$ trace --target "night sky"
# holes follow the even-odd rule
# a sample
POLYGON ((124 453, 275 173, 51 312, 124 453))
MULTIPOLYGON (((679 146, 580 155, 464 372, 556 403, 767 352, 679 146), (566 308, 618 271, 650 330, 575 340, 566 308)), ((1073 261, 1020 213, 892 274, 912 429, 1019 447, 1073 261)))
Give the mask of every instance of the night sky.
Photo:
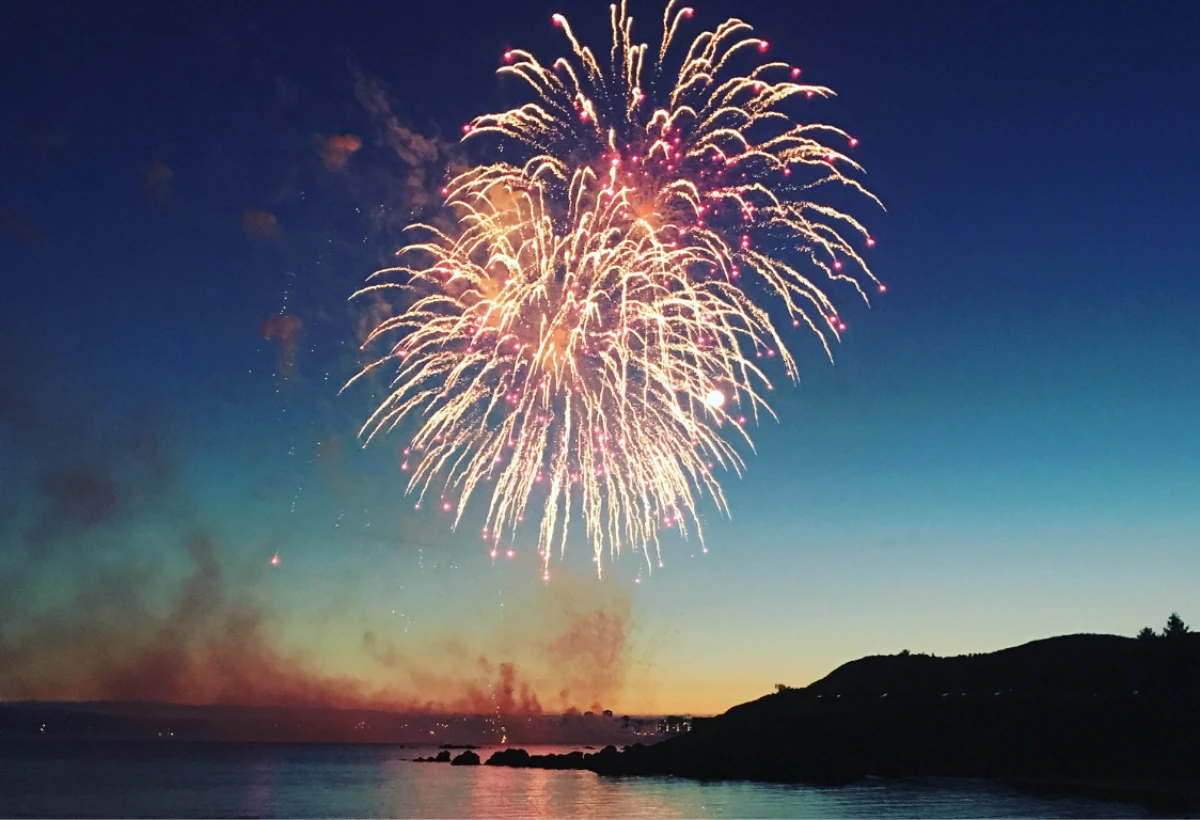
MULTIPOLYGON (((355 434, 372 407, 370 389, 337 391, 356 369, 363 310, 345 299, 396 247, 470 117, 524 100, 522 89, 493 76, 503 50, 519 45, 545 57, 565 50, 549 14, 565 12, 583 40, 606 47, 608 8, 603 3, 346 3, 8 4, 0 40, 0 466, 0 698, 173 693, 113 688, 86 678, 54 689, 53 669, 96 667, 98 650, 136 664, 147 643, 177 640, 199 658, 225 628, 251 630, 284 673, 439 700, 511 660, 548 708, 599 704, 625 712, 716 712, 784 683, 804 685, 845 661, 870 653, 987 651, 1050 635, 1083 631, 1131 634, 1193 603, 1200 578, 1200 204, 1200 61, 1200 5, 1192 3, 926 2, 698 3, 694 32, 735 12, 837 99, 810 105, 861 140, 855 154, 888 212, 856 207, 878 241, 870 261, 889 291, 868 308, 847 288, 832 288, 849 328, 831 365, 813 338, 790 337, 803 381, 774 391, 779 423, 763 422, 745 479, 725 481, 732 521, 705 507, 708 549, 667 537, 661 571, 625 554, 597 581, 586 544, 576 540, 545 585, 531 541, 494 564, 479 540, 480 511, 453 534, 446 519, 404 498, 397 439, 362 452, 355 434), (225 613, 214 623, 178 602, 210 559, 221 577, 194 600, 225 613), (382 100, 410 135, 414 158, 388 145, 382 100), (355 135, 361 147, 339 154, 332 135, 355 135)), ((635 3, 641 39, 656 38, 660 5, 635 3)), ((237 698, 219 686, 203 697, 237 698)))

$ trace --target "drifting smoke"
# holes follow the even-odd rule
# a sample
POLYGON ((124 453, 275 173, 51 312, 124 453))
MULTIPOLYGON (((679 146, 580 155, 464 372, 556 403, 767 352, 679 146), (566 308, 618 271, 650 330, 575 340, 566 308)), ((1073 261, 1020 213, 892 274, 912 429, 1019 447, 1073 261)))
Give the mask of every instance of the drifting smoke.
POLYGON ((386 92, 377 80, 359 73, 355 81, 355 94, 359 102, 371 117, 378 131, 378 139, 392 150, 403 166, 397 177, 389 181, 389 196, 393 204, 387 207, 387 211, 402 211, 396 217, 396 227, 403 227, 403 220, 441 205, 443 198, 441 189, 448 176, 461 172, 466 166, 461 156, 461 150, 457 143, 420 133, 405 125, 394 112, 386 92))
POLYGON ((324 165, 327 170, 336 172, 346 170, 350 157, 362 147, 361 140, 355 135, 349 134, 341 135, 319 136, 317 140, 318 151, 324 165))
POLYGON ((97 571, 93 581, 75 595, 60 612, 40 616, 0 642, 0 688, 8 698, 50 700, 112 700, 174 703, 349 707, 370 701, 362 683, 316 674, 300 655, 286 655, 273 647, 266 630, 264 613, 253 604, 230 597, 212 537, 196 532, 186 547, 194 567, 166 613, 155 612, 148 602, 148 591, 159 573, 129 566, 97 571))
POLYGON ((586 703, 591 710, 599 710, 614 692, 620 691, 625 675, 627 613, 598 609, 580 614, 568 621, 566 629, 552 641, 548 648, 548 653, 553 665, 565 674, 565 684, 559 695, 563 706, 568 709, 586 703))
MULTIPOLYGON (((279 619, 254 596, 254 585, 268 569, 256 561, 249 570, 185 494, 161 407, 141 412, 111 407, 83 385, 89 401, 74 405, 61 402, 69 392, 43 374, 56 372, 29 347, 26 355, 10 340, 0 339, 0 535, 0 578, 0 700, 109 700, 259 706, 324 707, 524 715, 606 702, 618 693, 624 678, 629 603, 616 592, 572 595, 564 578, 526 611, 517 610, 495 633, 496 646, 529 645, 516 664, 508 657, 496 661, 457 644, 432 661, 424 649, 419 660, 405 656, 390 638, 367 631, 361 647, 379 673, 368 680, 329 672, 311 655, 284 647, 279 640, 279 619)), ((334 458, 336 444, 323 450, 334 458)))
POLYGON ((300 334, 303 327, 302 321, 295 315, 281 312, 264 318, 260 323, 259 328, 263 339, 275 342, 277 350, 277 374, 282 381, 290 381, 295 375, 300 334))
POLYGON ((42 476, 39 486, 45 500, 44 511, 27 533, 27 542, 32 546, 52 545, 62 538, 108 521, 118 516, 121 510, 122 502, 120 491, 113 478, 99 466, 79 464, 60 471, 52 471, 42 476))
POLYGON ((274 214, 261 210, 246 210, 241 215, 241 221, 243 228, 250 237, 269 240, 279 240, 282 236, 282 231, 274 214))
POLYGON ((498 629, 491 642, 502 646, 517 643, 534 643, 533 651, 523 653, 522 664, 491 659, 485 655, 471 656, 457 641, 446 645, 446 654, 469 661, 447 678, 411 662, 391 641, 368 630, 362 638, 362 651, 385 668, 405 671, 421 691, 462 691, 461 695, 439 704, 427 704, 427 708, 483 714, 534 715, 585 710, 599 711, 621 693, 625 680, 629 650, 629 599, 613 589, 599 590, 594 579, 559 575, 554 584, 543 587, 525 610, 517 609, 503 631, 498 629))

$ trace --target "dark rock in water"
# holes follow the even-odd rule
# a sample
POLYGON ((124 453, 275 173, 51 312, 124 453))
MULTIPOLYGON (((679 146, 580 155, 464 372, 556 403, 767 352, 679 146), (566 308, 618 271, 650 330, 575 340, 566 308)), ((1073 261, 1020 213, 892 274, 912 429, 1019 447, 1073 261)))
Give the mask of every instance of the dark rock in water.
POLYGON ((561 754, 531 755, 524 749, 508 749, 496 752, 488 760, 486 765, 520 768, 537 768, 563 770, 587 770, 600 771, 606 767, 616 766, 622 755, 612 744, 598 752, 588 753, 577 751, 561 754))
POLYGON ((454 750, 462 749, 467 750, 476 750, 480 748, 478 745, 470 744, 442 744, 438 747, 439 749, 454 750))
POLYGON ((556 768, 571 769, 577 769, 584 768, 585 759, 592 756, 586 755, 581 751, 575 751, 562 755, 547 755, 551 758, 557 757, 559 765, 556 768))
POLYGON ((451 757, 449 751, 443 751, 438 753, 436 757, 432 756, 426 757, 418 757, 413 759, 414 762, 444 763, 451 762, 451 757))
MULTIPOLYGON (((479 755, 472 751, 465 751, 450 761, 452 766, 470 765, 475 766, 480 765, 480 759, 479 755)), ((444 752, 447 756, 449 752, 444 752)))
POLYGON ((525 749, 506 749, 494 753, 487 761, 485 765, 520 768, 529 767, 531 756, 525 749))

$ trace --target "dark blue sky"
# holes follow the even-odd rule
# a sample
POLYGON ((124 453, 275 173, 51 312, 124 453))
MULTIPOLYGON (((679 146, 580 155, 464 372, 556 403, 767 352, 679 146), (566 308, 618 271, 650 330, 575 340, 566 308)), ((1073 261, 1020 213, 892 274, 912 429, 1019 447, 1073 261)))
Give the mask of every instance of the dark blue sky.
MULTIPOLYGON (((978 651, 1067 630, 1132 632, 1193 600, 1200 577, 1200 234, 1196 188, 1200 178, 1200 7, 1193 3, 924 2, 783 4, 747 0, 696 4, 699 24, 734 13, 752 23, 776 53, 840 94, 819 113, 861 139, 857 155, 888 212, 861 211, 878 242, 872 265, 890 289, 870 310, 843 295, 850 330, 830 366, 815 343, 796 338, 802 385, 777 391, 780 422, 760 428, 746 479, 727 483, 733 522, 709 514, 710 555, 693 559, 694 545, 667 543, 666 568, 635 588, 642 562, 624 558, 610 583, 627 586, 653 672, 622 702, 710 710, 763 691, 777 679, 805 683, 840 661, 873 651, 978 651)), ((356 72, 379 79, 407 125, 454 140, 462 121, 520 97, 491 74, 506 47, 561 53, 549 15, 563 11, 586 41, 606 42, 607 6, 570 1, 553 7, 536 3, 299 3, 9 4, 0 44, 1 323, 40 360, 29 389, 116 423, 134 405, 153 403, 182 455, 184 483, 234 559, 258 562, 278 548, 288 561, 266 590, 290 641, 315 651, 328 666, 369 675, 348 633, 383 621, 401 599, 407 634, 444 628, 444 604, 462 607, 463 628, 499 597, 537 595, 532 565, 495 568, 472 537, 411 513, 390 451, 360 454, 352 442, 370 396, 335 392, 353 370, 357 317, 343 300, 396 245, 401 213, 377 214, 402 175, 353 92, 356 72), (279 310, 285 297, 304 327, 293 380, 273 379, 276 352, 260 333, 260 320, 279 310), (365 146, 341 175, 321 166, 316 134, 359 133, 365 146), (248 236, 240 220, 247 209, 275 214, 279 237, 248 236), (335 476, 317 442, 338 441, 335 476), (144 176, 153 162, 170 167, 170 182, 144 176)), ((631 10, 653 38, 661 7, 639 2, 631 10)), ((588 571, 583 550, 565 559, 588 571)))

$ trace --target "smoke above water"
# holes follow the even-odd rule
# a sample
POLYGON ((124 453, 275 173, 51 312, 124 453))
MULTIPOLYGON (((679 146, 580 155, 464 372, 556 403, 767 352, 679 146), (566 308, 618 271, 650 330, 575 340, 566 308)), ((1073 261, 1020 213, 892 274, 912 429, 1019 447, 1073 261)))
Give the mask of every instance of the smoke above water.
POLYGON ((374 674, 357 676, 328 668, 317 654, 283 644, 283 618, 255 596, 253 585, 239 581, 265 569, 245 570, 249 549, 239 549, 237 537, 209 520, 185 490, 176 434, 163 407, 119 408, 94 388, 59 384, 33 346, 12 338, 0 338, 0 577, 0 700, 107 700, 229 705, 356 708, 524 715, 602 708, 622 691, 629 663, 630 605, 612 585, 562 576, 495 626, 495 640, 476 646, 451 639, 441 658, 372 628, 362 630, 360 651, 374 674), (516 657, 504 656, 518 633, 522 638, 516 657))

